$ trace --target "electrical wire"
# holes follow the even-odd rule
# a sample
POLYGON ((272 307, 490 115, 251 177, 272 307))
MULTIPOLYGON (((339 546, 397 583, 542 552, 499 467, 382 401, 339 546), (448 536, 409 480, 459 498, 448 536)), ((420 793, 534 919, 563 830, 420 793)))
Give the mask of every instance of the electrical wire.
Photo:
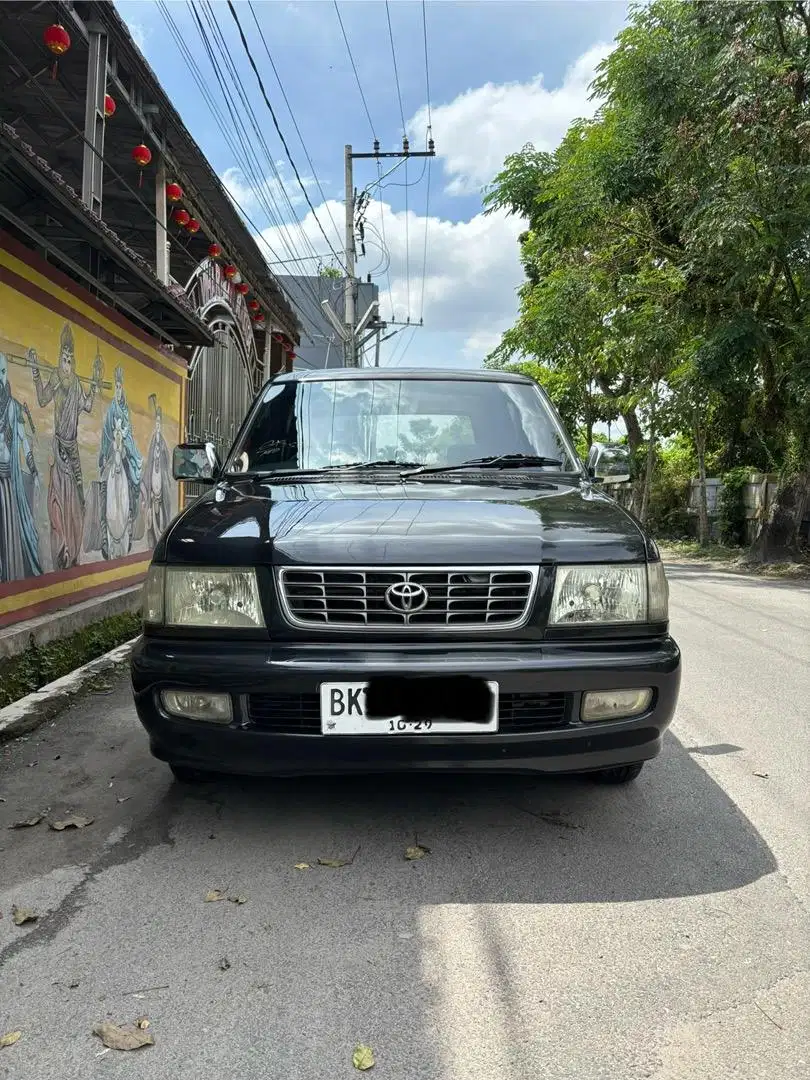
POLYGON ((363 90, 354 58, 340 12, 338 5, 337 0, 333 0, 335 10, 353 71, 361 99, 373 138, 376 142, 376 133, 364 91, 363 90))
MULTIPOLYGON (((424 320, 424 306, 427 270, 428 246, 428 240, 430 217, 430 201, 432 156, 425 159, 427 166, 427 176, 424 241, 423 252, 422 279, 420 303, 420 323, 424 320)), ((429 62, 426 0, 422 0, 422 16, 427 107, 426 151, 430 149, 430 142, 432 134, 431 96, 430 85, 430 69, 429 62)))
MULTIPOLYGON (((277 169, 274 158, 264 138, 239 76, 230 59, 230 51, 212 11, 207 9, 204 4, 198 5, 204 16, 224 58, 236 91, 252 121, 254 134, 252 139, 243 122, 241 114, 232 104, 230 91, 208 35, 194 4, 188 4, 204 49, 207 55, 230 117, 230 125, 224 118, 210 92, 193 56, 186 46, 165 3, 161 0, 164 17, 214 116, 252 188, 253 195, 266 214, 269 221, 279 232, 288 251, 294 255, 296 247, 279 206, 267 185, 266 176, 256 150, 257 145, 263 148, 270 171, 274 173, 279 191, 285 196, 292 219, 297 225, 305 246, 313 253, 313 257, 320 257, 298 221, 284 183, 277 169), (239 148, 228 135, 232 132, 239 148)), ((258 234, 262 242, 279 263, 283 261, 259 228, 251 221, 245 209, 229 190, 229 197, 258 234)), ((307 269, 300 265, 300 276, 308 281, 307 269)), ((315 293, 309 282, 309 289, 314 299, 315 293)))
MULTIPOLYGON (((403 104, 392 25, 389 0, 385 0, 385 5, 389 38, 391 49, 396 88, 403 135, 403 139, 407 135, 403 104)), ((405 157, 405 174, 406 178, 405 195, 405 242, 406 302, 408 317, 410 317, 410 272, 409 221, 408 190, 408 161, 405 157)))
POLYGON ((339 230, 331 211, 328 200, 318 177, 311 157, 304 141, 302 134, 276 66, 258 21, 252 1, 248 0, 248 6, 259 34, 263 46, 274 73, 280 89, 312 174, 335 232, 339 236, 339 230))
POLYGON ((275 128, 294 173, 300 189, 327 244, 343 270, 347 272, 345 265, 333 247, 322 225, 300 176, 299 172, 277 120, 275 112, 267 94, 264 85, 247 41, 232 0, 227 0, 229 10, 237 26, 243 47, 256 77, 261 93, 270 113, 275 128))

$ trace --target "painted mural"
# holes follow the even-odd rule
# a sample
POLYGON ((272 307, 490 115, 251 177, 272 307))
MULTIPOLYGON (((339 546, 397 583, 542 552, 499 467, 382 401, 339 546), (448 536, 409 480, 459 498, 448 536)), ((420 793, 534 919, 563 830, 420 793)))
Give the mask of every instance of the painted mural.
POLYGON ((38 598, 46 581, 73 581, 73 589, 56 589, 56 596, 82 590, 82 571, 85 566, 95 592, 100 575, 108 589, 126 584, 107 572, 116 567, 145 570, 151 548, 177 509, 177 488, 171 478, 170 448, 180 440, 183 379, 182 362, 161 352, 150 340, 45 265, 36 269, 0 246, 0 622, 15 606, 8 600, 10 583, 20 583, 15 595, 25 608, 25 590, 35 585, 38 598))

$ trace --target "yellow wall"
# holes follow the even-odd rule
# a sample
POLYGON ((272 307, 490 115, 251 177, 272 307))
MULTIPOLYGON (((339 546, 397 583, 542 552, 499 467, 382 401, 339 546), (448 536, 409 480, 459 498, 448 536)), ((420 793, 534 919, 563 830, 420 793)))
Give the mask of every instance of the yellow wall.
POLYGON ((140 578, 147 567, 155 532, 177 510, 177 488, 165 471, 173 447, 180 440, 185 363, 163 352, 154 341, 9 238, 0 234, 0 353, 5 354, 5 380, 0 356, 0 625, 91 595, 119 588, 140 578), (71 335, 74 367, 82 394, 60 364, 61 349, 68 353, 71 335), (156 434, 158 408, 161 414, 157 471, 147 453, 156 434), (120 367, 125 403, 114 401, 115 372, 120 367), (109 411, 109 449, 101 462, 104 424, 109 411), (40 369, 40 391, 34 382, 34 349, 40 369), (55 427, 61 410, 63 440, 55 439, 55 427), (77 423, 71 421, 77 402, 82 406, 77 423), (29 451, 33 453, 36 481, 30 468, 29 451), (31 562, 32 541, 38 565, 31 562), (43 402, 55 389, 54 400, 43 402))

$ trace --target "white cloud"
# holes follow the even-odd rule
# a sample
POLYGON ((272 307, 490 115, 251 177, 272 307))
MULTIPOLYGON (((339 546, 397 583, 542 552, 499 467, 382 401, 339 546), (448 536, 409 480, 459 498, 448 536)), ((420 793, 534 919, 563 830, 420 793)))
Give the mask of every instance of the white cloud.
MULTIPOLYGON (((357 275, 363 279, 369 271, 380 288, 381 316, 417 320, 423 315, 425 326, 417 331, 407 353, 408 363, 478 367, 516 318, 517 291, 523 279, 517 237, 526 223, 504 213, 476 214, 468 221, 454 221, 432 215, 428 223, 428 256, 422 304, 422 265, 426 218, 412 211, 407 214, 379 201, 371 203, 366 216, 366 258, 358 258, 357 275), (379 236, 383 234, 390 259, 388 275, 380 273, 379 236)), ((488 85, 465 92, 449 104, 433 108, 433 126, 438 156, 452 194, 475 192, 493 179, 506 157, 530 141, 539 148, 554 150, 573 119, 592 114, 595 106, 588 101, 588 89, 596 66, 611 48, 598 44, 573 63, 559 88, 547 90, 541 74, 524 84, 488 85)), ((327 264, 335 261, 311 211, 297 225, 264 230, 261 239, 270 262, 318 252, 327 264)), ((332 200, 316 208, 319 220, 341 260, 343 249, 343 204, 332 200)), ((400 355, 412 332, 406 330, 383 348, 383 356, 400 355)), ((283 269, 293 273, 317 273, 317 262, 310 260, 283 269)), ((412 132, 423 131, 427 113, 422 109, 410 124, 412 132)))
POLYGON ((139 50, 144 54, 148 32, 146 28, 140 23, 129 20, 127 20, 127 26, 129 31, 139 50))
MULTIPOLYGON (((229 195, 236 205, 252 215, 261 209, 267 217, 265 208, 268 204, 285 220, 290 216, 290 203, 293 208, 305 205, 306 199, 295 178, 288 176, 284 163, 280 161, 275 163, 276 174, 264 178, 258 187, 250 181, 239 167, 228 168, 220 178, 229 195)), ((308 176, 302 176, 302 183, 305 189, 309 189, 316 185, 315 178, 308 176)))
MULTIPOLYGON (((446 189, 449 194, 464 195, 476 193, 496 175, 508 154, 516 152, 529 141, 542 150, 554 150, 573 119, 593 115, 596 103, 589 101, 589 87, 598 64, 612 49, 612 45, 599 43, 583 54, 567 71, 560 87, 547 90, 542 73, 525 83, 487 84, 467 91, 449 103, 432 108, 433 134, 448 182, 446 189)), ((427 108, 421 108, 408 124, 414 147, 423 138, 427 123, 427 108)))

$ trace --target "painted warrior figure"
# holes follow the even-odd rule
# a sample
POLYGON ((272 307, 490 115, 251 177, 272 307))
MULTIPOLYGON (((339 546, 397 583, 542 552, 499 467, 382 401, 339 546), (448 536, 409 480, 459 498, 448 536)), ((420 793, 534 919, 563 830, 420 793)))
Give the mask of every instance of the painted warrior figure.
POLYGON ((78 426, 81 413, 91 412, 99 385, 95 373, 86 392, 75 370, 75 354, 73 334, 70 325, 66 323, 61 333, 58 365, 51 372, 47 383, 42 384, 36 350, 28 351, 38 403, 42 407, 54 401, 53 462, 50 469, 48 497, 48 511, 51 529, 51 541, 54 569, 59 570, 75 566, 78 560, 82 541, 84 506, 84 493, 78 443, 78 426))
POLYGON ((5 353, 0 352, 0 583, 19 580, 39 575, 42 571, 39 554, 37 528, 33 510, 34 494, 38 487, 38 472, 35 464, 32 447, 26 432, 26 418, 33 432, 33 423, 26 407, 12 396, 8 373, 8 361, 5 353))
POLYGON ((144 494, 146 506, 147 533, 150 547, 154 546, 166 527, 171 516, 170 458, 168 446, 162 434, 162 409, 157 405, 155 395, 150 395, 150 402, 153 408, 155 425, 148 449, 144 474, 144 494))

